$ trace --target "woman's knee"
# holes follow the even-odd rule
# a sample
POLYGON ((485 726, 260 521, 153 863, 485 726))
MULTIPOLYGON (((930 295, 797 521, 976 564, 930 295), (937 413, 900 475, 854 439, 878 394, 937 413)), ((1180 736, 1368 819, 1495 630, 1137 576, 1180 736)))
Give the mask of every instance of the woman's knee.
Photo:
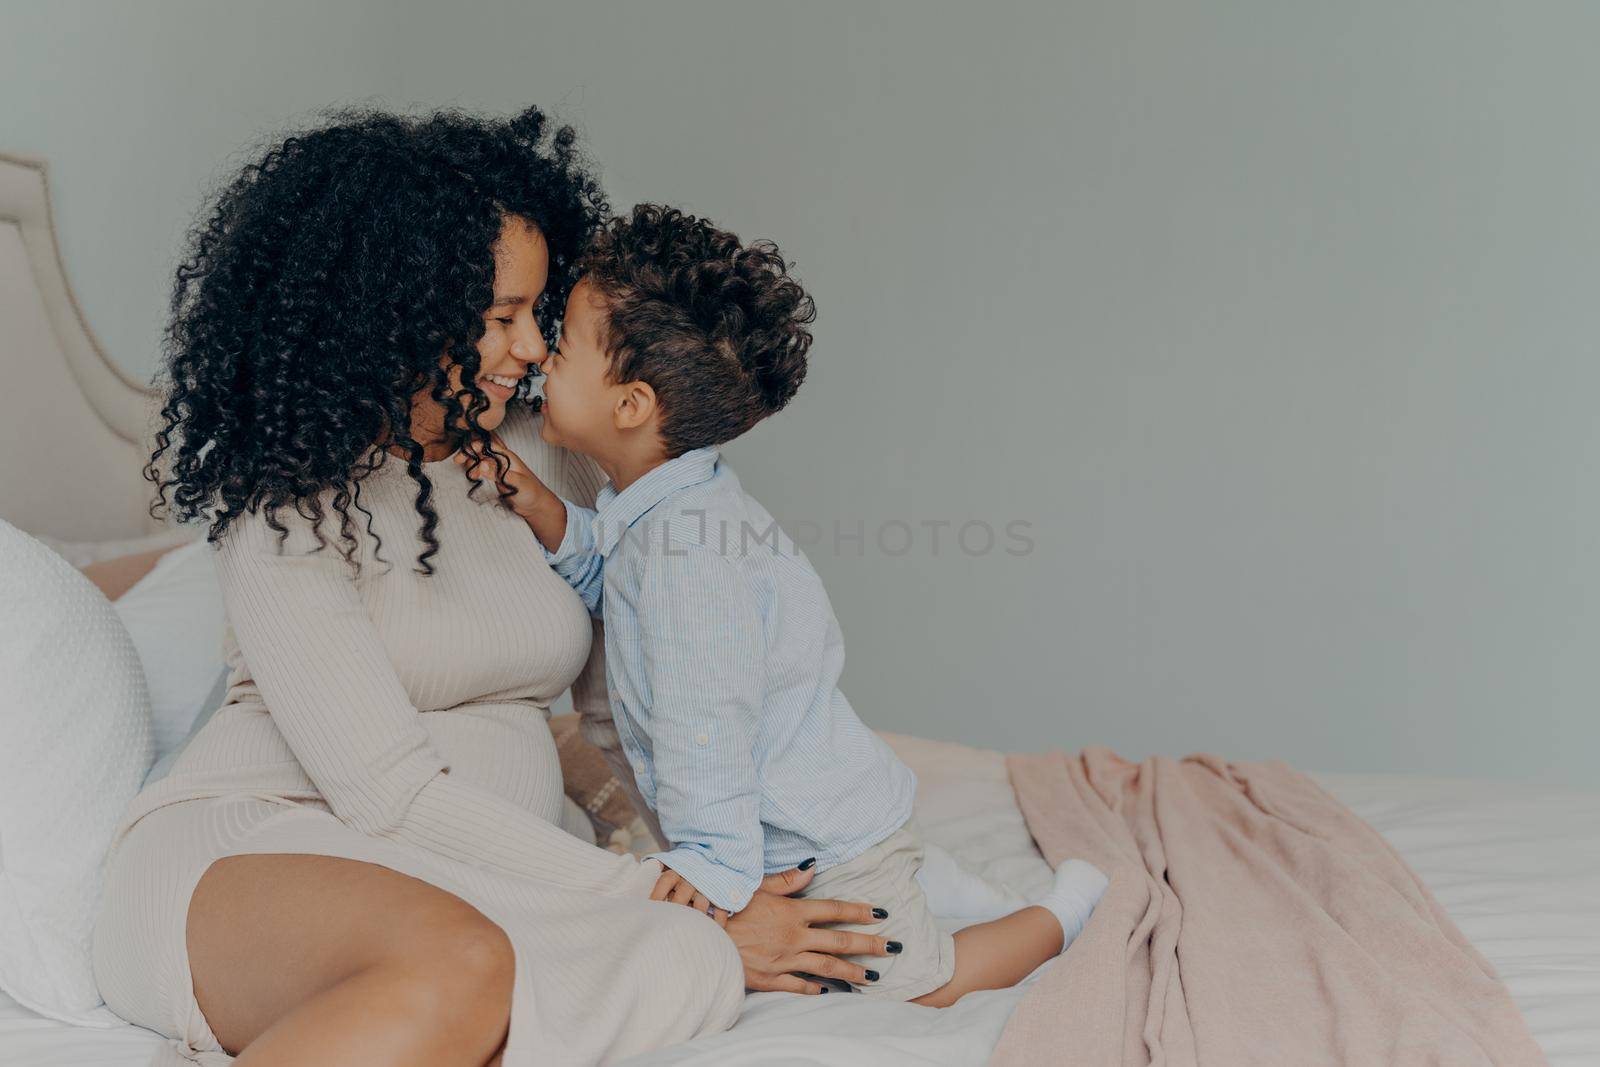
POLYGON ((509 1022, 517 961, 512 943, 502 928, 469 906, 462 914, 444 922, 431 924, 425 935, 406 941, 384 964, 410 983, 411 997, 418 1011, 431 1016, 465 1024, 475 1030, 505 1026, 509 1022))
POLYGON ((510 941, 499 927, 472 910, 471 917, 432 918, 412 936, 398 938, 394 949, 350 979, 346 986, 360 986, 362 996, 380 1006, 386 1039, 427 1058, 446 1048, 465 1062, 485 1063, 503 1046, 509 1027, 516 962, 510 941))
POLYGON ((396 1023, 444 1021, 451 1034, 502 1034, 509 1019, 515 964, 509 939, 500 928, 463 900, 436 887, 382 867, 334 857, 271 854, 235 856, 215 861, 200 881, 188 906, 187 948, 196 1001, 222 1047, 237 1052, 303 1004, 356 978, 387 991, 382 999, 396 1023))

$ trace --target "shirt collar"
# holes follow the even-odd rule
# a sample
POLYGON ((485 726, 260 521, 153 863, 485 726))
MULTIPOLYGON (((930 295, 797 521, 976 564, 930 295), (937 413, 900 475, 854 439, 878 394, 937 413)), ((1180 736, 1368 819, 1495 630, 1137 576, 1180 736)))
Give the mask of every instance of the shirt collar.
POLYGON ((593 531, 598 552, 607 558, 626 530, 667 497, 686 488, 708 481, 713 475, 719 456, 718 449, 707 447, 686 452, 650 470, 619 493, 608 481, 597 493, 593 531))

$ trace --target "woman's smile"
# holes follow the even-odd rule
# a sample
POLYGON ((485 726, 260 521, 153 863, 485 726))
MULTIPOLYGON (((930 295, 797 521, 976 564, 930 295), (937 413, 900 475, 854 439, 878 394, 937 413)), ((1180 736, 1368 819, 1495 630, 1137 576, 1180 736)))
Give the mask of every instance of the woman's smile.
POLYGON ((480 376, 478 380, 480 385, 487 394, 502 401, 508 401, 514 396, 523 376, 514 377, 505 375, 486 374, 480 376))

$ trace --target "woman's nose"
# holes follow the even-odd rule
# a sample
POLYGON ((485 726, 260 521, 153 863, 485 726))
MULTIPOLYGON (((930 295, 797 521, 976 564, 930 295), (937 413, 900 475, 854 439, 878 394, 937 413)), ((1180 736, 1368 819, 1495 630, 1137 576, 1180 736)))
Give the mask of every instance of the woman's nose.
POLYGON ((542 369, 548 357, 548 350, 542 337, 535 333, 535 340, 519 340, 512 345, 511 353, 514 358, 523 363, 532 363, 542 369))

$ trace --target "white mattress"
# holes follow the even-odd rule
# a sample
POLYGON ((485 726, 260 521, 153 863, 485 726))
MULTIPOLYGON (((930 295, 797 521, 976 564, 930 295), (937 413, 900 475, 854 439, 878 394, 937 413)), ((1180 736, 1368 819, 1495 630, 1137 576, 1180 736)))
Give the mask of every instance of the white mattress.
MULTIPOLYGON (((1554 1067, 1600 1067, 1600 794, 1491 782, 1387 776, 1317 775, 1316 779, 1386 836, 1427 883, 1464 932, 1499 970, 1554 1067)), ((733 1031, 631 1060, 628 1067, 692 1064, 720 1067, 783 1064, 836 1067, 900 1063, 967 1065, 984 1063, 1022 989, 976 994, 943 1011, 846 995, 804 998, 783 994, 753 994, 733 1031)), ((919 818, 928 836, 969 864, 1024 892, 1036 892, 1050 879, 1015 805, 999 754, 948 744, 898 737, 890 739, 919 774, 919 818)), ((134 1027, 110 1031, 79 1030, 44 1020, 0 996, 0 1067, 129 1067, 146 1064, 159 1039, 134 1027)))

